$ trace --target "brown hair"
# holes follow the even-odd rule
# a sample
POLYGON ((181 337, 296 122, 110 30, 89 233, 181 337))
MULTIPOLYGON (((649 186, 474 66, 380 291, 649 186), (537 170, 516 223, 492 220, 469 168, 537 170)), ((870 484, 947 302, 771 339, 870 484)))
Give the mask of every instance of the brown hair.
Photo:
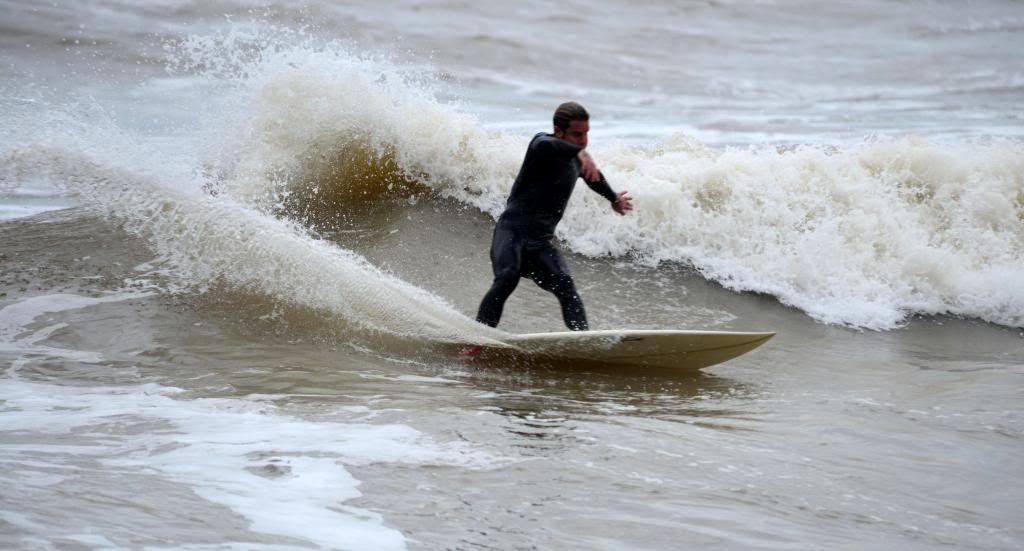
POLYGON ((553 116, 553 123, 555 127, 565 130, 569 127, 571 122, 575 120, 585 121, 589 121, 589 114, 583 106, 575 102, 567 102, 560 105, 556 110, 553 116))

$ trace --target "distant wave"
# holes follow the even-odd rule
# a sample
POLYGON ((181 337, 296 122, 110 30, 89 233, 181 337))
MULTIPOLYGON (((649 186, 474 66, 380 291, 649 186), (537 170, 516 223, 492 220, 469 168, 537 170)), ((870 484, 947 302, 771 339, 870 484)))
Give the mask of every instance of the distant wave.
POLYGON ((917 26, 919 33, 925 35, 968 34, 1003 32, 1019 32, 1024 30, 1024 18, 995 18, 979 19, 968 17, 962 21, 955 23, 930 24, 917 26))

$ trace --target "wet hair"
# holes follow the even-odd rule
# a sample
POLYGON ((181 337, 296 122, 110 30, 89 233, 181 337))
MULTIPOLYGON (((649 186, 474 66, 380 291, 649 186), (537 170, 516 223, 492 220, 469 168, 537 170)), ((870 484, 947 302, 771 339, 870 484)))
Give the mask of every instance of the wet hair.
POLYGON ((553 114, 553 123, 555 127, 564 130, 568 129, 571 122, 576 120, 585 121, 589 121, 589 114, 583 106, 575 102, 567 102, 560 105, 553 114))

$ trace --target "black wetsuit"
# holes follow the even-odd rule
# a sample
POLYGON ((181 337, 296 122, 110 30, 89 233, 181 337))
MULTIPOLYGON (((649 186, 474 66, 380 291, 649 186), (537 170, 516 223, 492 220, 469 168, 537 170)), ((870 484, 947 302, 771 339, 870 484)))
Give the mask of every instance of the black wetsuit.
MULTIPOLYGON (((566 262, 552 242, 555 228, 561 219, 580 173, 580 162, 576 155, 583 148, 545 133, 539 133, 530 142, 521 168, 512 188, 505 211, 499 218, 494 233, 490 254, 495 278, 491 287, 482 300, 476 320, 494 328, 499 322, 505 302, 517 286, 521 277, 531 278, 540 287, 556 295, 560 303, 565 324, 572 330, 587 330, 588 325, 583 305, 577 293, 566 262)), ((613 202, 618 198, 602 174, 599 180, 587 183, 591 189, 613 202)))

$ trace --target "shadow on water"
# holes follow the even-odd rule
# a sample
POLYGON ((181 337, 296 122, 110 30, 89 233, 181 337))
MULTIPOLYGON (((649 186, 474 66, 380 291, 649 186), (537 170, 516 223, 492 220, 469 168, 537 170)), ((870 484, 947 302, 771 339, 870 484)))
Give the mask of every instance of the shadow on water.
POLYGON ((501 359, 492 360, 439 358, 435 357, 434 361, 415 364, 417 369, 434 372, 487 392, 486 402, 499 413, 526 419, 542 419, 551 415, 618 415, 672 418, 693 416, 740 415, 738 411, 722 406, 729 399, 740 399, 757 394, 757 390, 740 381, 695 370, 647 369, 625 368, 618 366, 572 363, 551 363, 501 359))
POLYGON ((599 437, 591 431, 597 426, 610 427, 613 432, 618 425, 642 426, 660 433, 673 434, 675 423, 725 431, 750 430, 753 406, 759 390, 739 381, 702 372, 624 372, 613 368, 595 369, 585 366, 548 366, 488 362, 458 361, 442 367, 440 373, 481 392, 466 409, 484 410, 503 418, 502 429, 513 438, 513 445, 531 454, 563 453, 565 449, 592 443, 599 437))

